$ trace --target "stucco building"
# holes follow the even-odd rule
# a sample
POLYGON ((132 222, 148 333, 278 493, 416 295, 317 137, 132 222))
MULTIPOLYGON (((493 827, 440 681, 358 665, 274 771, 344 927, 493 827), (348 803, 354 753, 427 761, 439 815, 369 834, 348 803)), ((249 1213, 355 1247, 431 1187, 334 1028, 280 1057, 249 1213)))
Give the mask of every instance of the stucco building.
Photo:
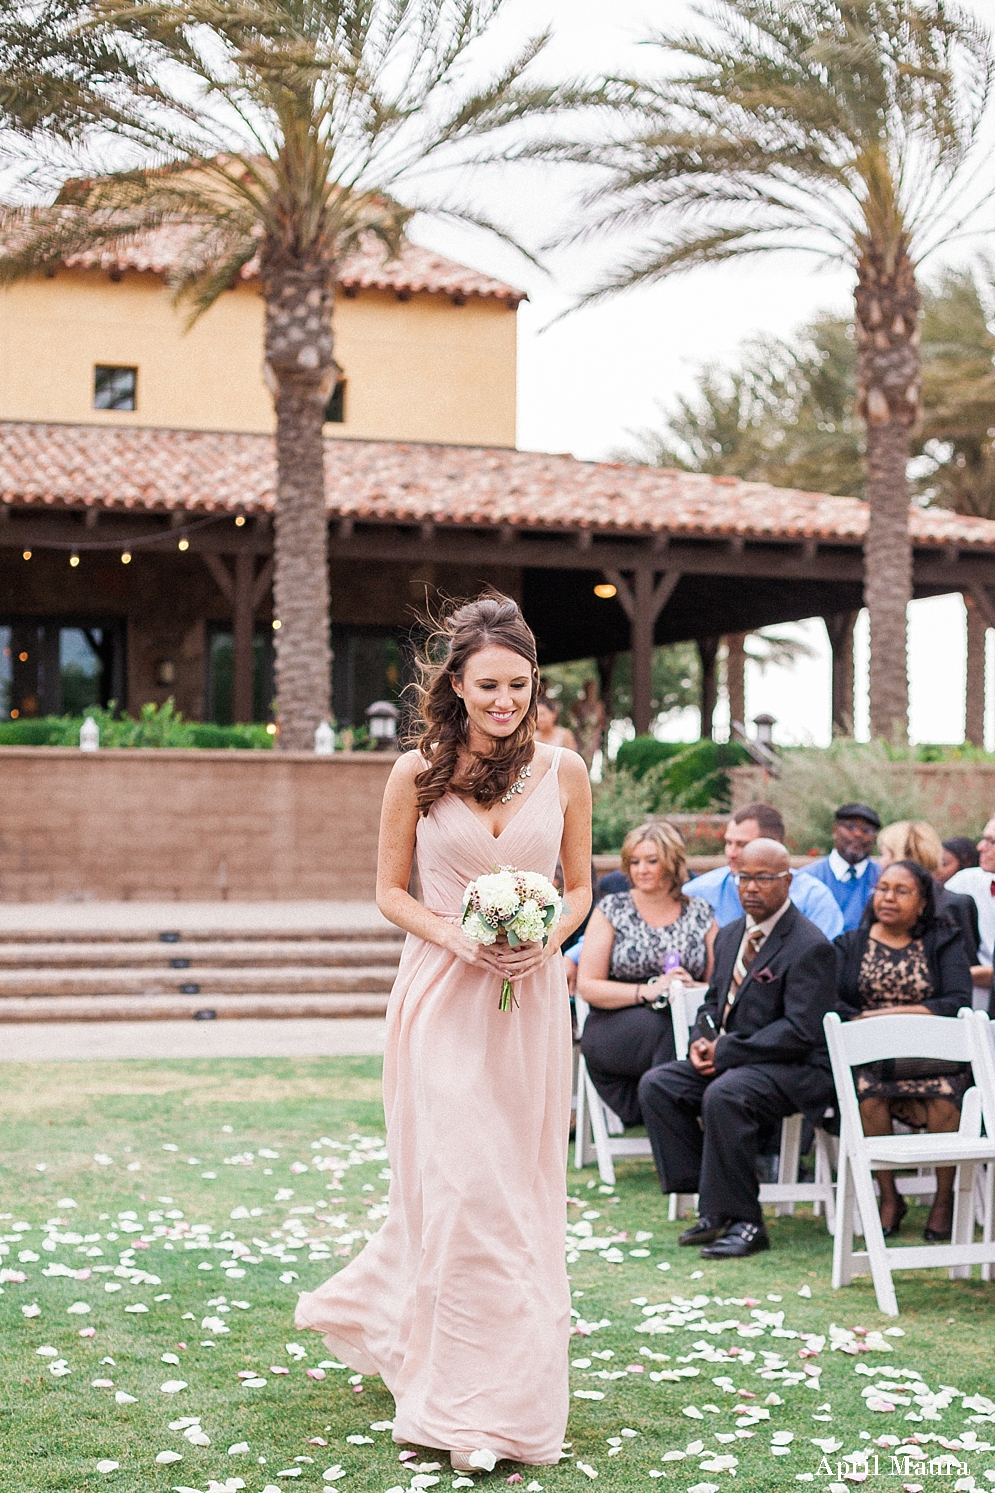
MULTIPOLYGON (((835 642, 834 717, 853 709, 847 658, 853 617, 861 603, 866 504, 742 481, 515 450, 515 314, 521 291, 410 245, 393 264, 372 252, 345 265, 334 312, 340 380, 327 409, 325 470, 332 608, 333 706, 340 723, 360 722, 366 704, 399 688, 415 611, 430 596, 473 594, 488 582, 519 598, 546 662, 634 651, 634 724, 649 727, 651 648, 689 638, 698 642, 712 699, 717 640, 767 624, 822 615, 835 642)), ((0 307, 0 717, 70 711, 113 699, 131 711, 172 698, 188 718, 267 719, 272 692, 272 515, 275 492, 272 407, 262 379, 263 305, 251 268, 192 330, 172 303, 165 277, 183 242, 166 229, 121 250, 75 258, 4 293, 0 307), (252 675, 233 679, 233 621, 254 636, 252 675)), ((961 590, 986 622, 995 623, 995 524, 942 511, 911 511, 916 596, 961 590)))

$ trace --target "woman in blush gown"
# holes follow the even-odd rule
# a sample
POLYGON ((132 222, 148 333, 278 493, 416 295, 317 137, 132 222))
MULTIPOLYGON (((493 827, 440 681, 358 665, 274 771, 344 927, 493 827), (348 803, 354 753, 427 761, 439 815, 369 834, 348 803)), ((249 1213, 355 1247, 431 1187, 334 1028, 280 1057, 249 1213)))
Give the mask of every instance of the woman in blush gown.
POLYGON ((538 672, 534 639, 514 601, 488 595, 458 609, 441 624, 441 648, 426 654, 422 687, 420 747, 397 760, 384 797, 379 854, 378 902, 385 915, 408 934, 388 1009, 384 1093, 391 1177, 388 1219, 358 1257, 318 1289, 300 1296, 295 1324, 321 1332, 329 1349, 358 1373, 380 1373, 396 1402, 394 1440, 449 1450, 455 1471, 490 1470, 501 1457, 539 1466, 558 1462, 567 1421, 570 1302, 564 1258, 571 1053, 569 1006, 559 945, 583 919, 590 905, 590 787, 585 765, 577 754, 534 742, 538 672), (485 947, 467 940, 459 924, 466 883, 502 864, 553 876, 558 858, 563 868, 567 911, 544 945, 485 947), (504 975, 513 980, 519 1005, 504 1013, 498 1007, 504 975), (406 891, 416 855, 423 903, 406 891))

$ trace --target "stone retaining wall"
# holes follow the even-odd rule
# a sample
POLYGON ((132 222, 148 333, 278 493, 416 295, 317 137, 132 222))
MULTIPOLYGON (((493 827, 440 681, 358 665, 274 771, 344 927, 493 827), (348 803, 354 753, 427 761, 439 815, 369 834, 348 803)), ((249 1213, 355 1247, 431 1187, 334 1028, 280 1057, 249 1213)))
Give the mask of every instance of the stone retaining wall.
POLYGON ((0 748, 0 902, 101 901, 221 901, 371 900, 374 895, 378 822, 383 791, 394 758, 388 754, 344 753, 329 757, 279 752, 118 749, 83 754, 74 748, 0 748))

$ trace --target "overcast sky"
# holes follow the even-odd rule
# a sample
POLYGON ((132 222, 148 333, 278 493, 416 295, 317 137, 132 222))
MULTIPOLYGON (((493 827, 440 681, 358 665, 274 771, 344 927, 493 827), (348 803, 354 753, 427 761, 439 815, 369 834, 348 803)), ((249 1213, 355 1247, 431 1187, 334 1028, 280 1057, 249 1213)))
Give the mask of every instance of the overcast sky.
MULTIPOLYGON (((634 292, 548 325, 592 280, 619 247, 601 242, 552 257, 545 275, 502 244, 475 233, 419 219, 414 235, 420 242, 523 286, 530 296, 519 312, 519 446, 530 449, 572 453, 583 459, 603 459, 631 441, 631 432, 660 423, 659 411, 690 386, 701 363, 730 361, 743 339, 760 332, 786 335, 821 309, 848 310, 852 305, 852 274, 790 256, 693 273, 655 288, 634 292)), ((650 27, 694 22, 684 0, 520 0, 511 0, 492 41, 496 61, 512 41, 550 24, 555 35, 543 68, 550 76, 592 75, 602 68, 648 69, 654 55, 637 44, 650 27)), ((959 741, 963 736, 964 610, 958 596, 914 603, 909 611, 913 735, 916 740, 959 741)), ((764 710, 777 716, 781 740, 825 742, 829 733, 829 656, 824 627, 817 621, 800 629, 818 655, 788 670, 748 671, 748 717, 764 710)), ((488 201, 522 240, 538 246, 556 226, 570 221, 578 179, 570 172, 511 170, 487 183, 488 201)), ((866 627, 858 644, 858 731, 866 721, 866 627)), ((973 8, 986 19, 995 19, 995 0, 975 0, 973 8)), ((695 722, 673 726, 693 736, 695 722)))

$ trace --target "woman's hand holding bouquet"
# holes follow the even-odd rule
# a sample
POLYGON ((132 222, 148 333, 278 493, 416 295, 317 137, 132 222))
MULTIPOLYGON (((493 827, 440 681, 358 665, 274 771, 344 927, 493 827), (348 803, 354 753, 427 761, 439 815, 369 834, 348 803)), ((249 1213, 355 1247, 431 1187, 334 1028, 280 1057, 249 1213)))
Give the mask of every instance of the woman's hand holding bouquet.
POLYGON ((500 867, 470 883, 465 892, 460 926, 466 939, 494 953, 496 965, 503 975, 499 1010, 508 1012, 517 1003, 513 983, 536 971, 555 950, 548 946, 549 934, 563 914, 563 902, 552 883, 543 875, 510 867, 500 867))

